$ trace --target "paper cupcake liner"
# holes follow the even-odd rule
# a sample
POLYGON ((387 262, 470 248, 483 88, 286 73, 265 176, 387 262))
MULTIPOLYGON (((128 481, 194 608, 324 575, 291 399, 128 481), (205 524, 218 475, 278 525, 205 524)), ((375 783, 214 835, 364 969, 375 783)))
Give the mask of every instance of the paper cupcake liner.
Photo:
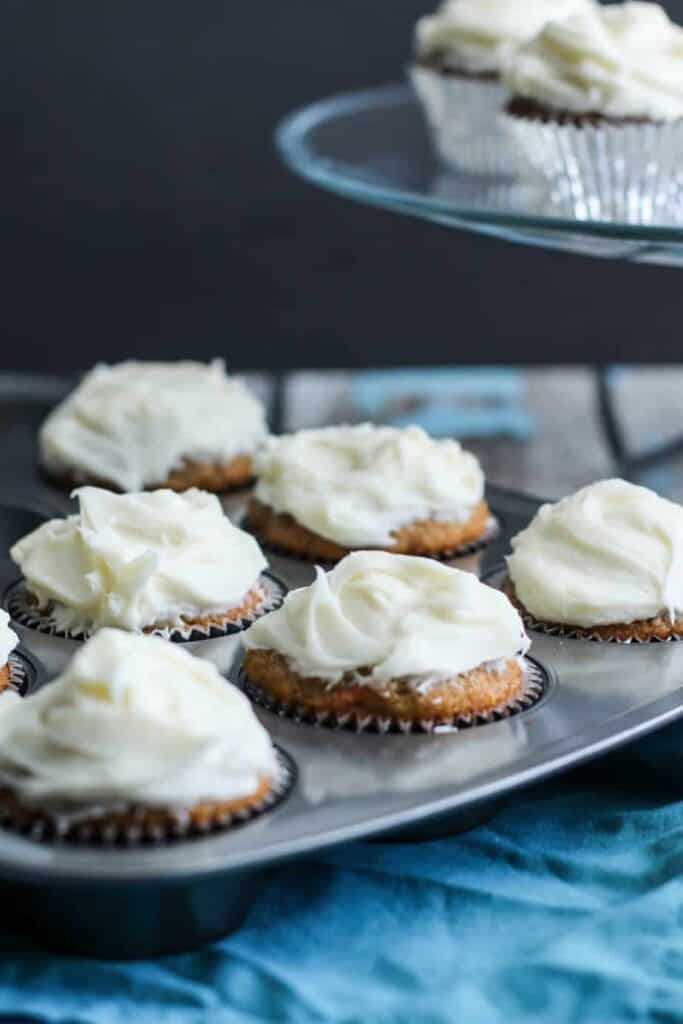
POLYGON ((421 65, 412 65, 407 71, 424 110, 434 147, 442 161, 453 169, 470 174, 501 177, 514 175, 519 168, 515 145, 502 127, 499 120, 507 95, 505 88, 497 81, 477 79, 458 75, 449 75, 421 65))
POLYGON ((412 720, 396 719, 350 713, 340 717, 332 712, 314 712, 300 705, 282 703, 252 682, 241 667, 237 677, 237 684, 254 703, 281 717, 318 728, 384 735, 389 733, 402 734, 438 734, 476 727, 507 719, 527 710, 538 703, 547 691, 549 684, 547 673, 539 663, 527 656, 523 658, 524 666, 522 688, 514 697, 485 712, 456 716, 446 721, 412 720))
POLYGON ((501 122, 532 168, 545 182, 556 213, 568 215, 579 220, 601 220, 635 224, 676 224, 683 221, 683 200, 681 194, 680 159, 683 143, 683 122, 641 124, 604 122, 580 125, 559 123, 503 114, 501 122))
POLYGON ((9 677, 9 685, 8 689, 23 697, 32 692, 36 687, 38 680, 38 669, 36 664, 30 656, 21 648, 15 648, 8 657, 9 677))
POLYGON ((594 642, 625 645, 632 644, 652 644, 676 642, 683 640, 683 635, 672 634, 666 637, 658 637, 654 636, 645 638, 636 636, 630 637, 606 637, 590 631, 590 629, 543 622, 536 619, 527 611, 521 609, 517 606, 526 629, 557 638, 568 639, 588 640, 594 642))
POLYGON ((0 797, 0 826, 39 842, 57 842, 72 845, 131 846, 168 843, 200 837, 235 828, 248 822, 275 808, 285 800, 296 782, 297 770, 292 757, 276 746, 278 773, 271 787, 261 801, 235 812, 227 812, 200 825, 191 820, 189 810, 173 809, 167 825, 152 825, 144 822, 145 808, 120 804, 85 808, 79 811, 52 812, 40 811, 41 816, 29 824, 17 819, 15 808, 0 797), (140 824, 130 824, 126 828, 107 820, 107 815, 124 812, 134 818, 139 816, 140 824), (78 824, 85 816, 101 815, 101 820, 92 820, 78 824))
MULTIPOLYGON (((683 640, 683 634, 679 635, 674 634, 663 638, 654 636, 645 638, 635 636, 626 638, 614 637, 606 637, 598 633, 592 632, 590 628, 574 627, 557 623, 549 623, 536 618, 517 601, 513 601, 514 605, 518 611, 526 629, 535 632, 560 639, 581 640, 588 640, 594 642, 612 644, 644 644, 677 642, 683 640)), ((487 575, 482 581, 506 593, 505 586, 509 579, 505 570, 497 569, 487 575)))
MULTIPOLYGON (((222 623, 192 624, 181 624, 155 628, 148 634, 179 643, 193 642, 223 637, 242 632, 263 615, 280 607, 287 592, 287 586, 270 572, 263 572, 258 580, 263 592, 263 598, 249 613, 235 620, 222 623)), ((13 620, 23 626, 54 637, 82 642, 88 639, 96 630, 75 630, 69 631, 58 628, 50 613, 42 612, 30 603, 29 594, 23 580, 17 580, 6 589, 3 603, 13 620)))
MULTIPOLYGON (((491 514, 488 519, 485 531, 478 539, 463 545, 436 553, 421 556, 444 562, 466 557, 484 550, 500 532, 500 524, 497 518, 491 514)), ((270 543, 261 537, 260 533, 249 525, 246 515, 239 524, 241 529, 252 534, 258 541, 264 551, 308 565, 317 565, 327 571, 331 570, 338 563, 327 559, 321 559, 316 557, 294 552, 283 546, 270 543)), ((349 551, 362 550, 376 550, 371 548, 356 548, 349 551)))

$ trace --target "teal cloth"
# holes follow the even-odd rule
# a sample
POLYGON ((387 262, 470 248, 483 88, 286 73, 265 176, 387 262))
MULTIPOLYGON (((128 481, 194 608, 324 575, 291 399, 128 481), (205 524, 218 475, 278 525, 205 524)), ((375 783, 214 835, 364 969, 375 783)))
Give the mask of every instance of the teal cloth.
POLYGON ((490 823, 467 834, 425 843, 360 843, 276 870, 240 932, 222 942, 193 954, 133 965, 62 959, 29 948, 7 934, 0 939, 0 1014, 13 1011, 60 1024, 241 1024, 276 1021, 302 1023, 328 1021, 349 1024, 531 1024, 599 1024, 680 1021, 683 1011, 683 770, 683 727, 682 723, 606 759, 514 797, 490 823))

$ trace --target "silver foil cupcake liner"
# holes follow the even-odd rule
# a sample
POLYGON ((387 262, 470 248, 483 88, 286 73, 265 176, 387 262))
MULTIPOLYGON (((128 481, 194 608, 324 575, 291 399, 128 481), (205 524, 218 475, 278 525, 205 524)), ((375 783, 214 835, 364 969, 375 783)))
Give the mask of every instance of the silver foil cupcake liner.
POLYGON ((276 746, 278 773, 269 790, 261 800, 237 811, 227 812, 202 824, 192 821, 190 810, 174 809, 170 811, 169 823, 162 826, 144 822, 145 808, 121 804, 84 808, 78 811, 68 810, 47 813, 42 811, 39 818, 31 822, 21 821, 14 805, 0 794, 0 826, 39 842, 79 845, 118 846, 158 845, 210 835, 243 825, 275 808, 287 798, 297 780, 297 769, 292 757, 276 746), (124 827, 107 820, 107 815, 123 812, 132 818, 132 823, 124 827))
POLYGON ((499 177, 513 176, 519 169, 520 163, 514 143, 500 124, 500 114, 506 99, 506 90, 498 81, 445 73, 420 65, 413 65, 407 70, 414 89, 423 107, 435 150, 442 161, 452 169, 469 174, 499 177))
POLYGON ((485 712, 455 716, 448 721, 406 720, 354 714, 339 716, 332 712, 315 713, 305 707, 294 704, 285 704, 272 697, 249 679, 242 667, 239 671, 236 682, 253 703, 279 716, 298 723, 320 728, 382 735, 391 734, 439 734, 477 727, 510 718, 523 712, 538 704, 548 690, 549 678, 544 668, 534 660, 525 655, 522 688, 514 697, 485 712))
MULTIPOLYGON (((421 556, 444 562, 449 562, 460 558, 464 558, 482 551, 496 538, 500 531, 500 524, 497 518, 491 514, 487 523, 484 533, 476 540, 466 544, 434 554, 421 556)), ((247 515, 238 523, 241 529, 252 534, 264 551, 308 565, 317 565, 327 571, 333 569, 337 562, 293 552, 283 546, 273 544, 263 539, 260 533, 250 525, 247 515)), ((350 550, 372 550, 374 549, 352 549, 350 550)))
POLYGON ((683 143, 683 122, 661 123, 621 123, 607 122, 575 124, 554 122, 503 113, 501 121, 509 137, 523 154, 527 163, 545 183, 555 214, 568 216, 582 221, 600 220, 642 225, 683 223, 680 159, 683 143))
MULTIPOLYGON (((184 643, 224 637, 242 632, 263 615, 280 607, 288 590, 284 583, 270 572, 263 572, 258 580, 264 594, 262 600, 247 614, 235 620, 222 623, 172 625, 154 628, 146 635, 154 635, 173 642, 184 643)), ((30 595, 22 579, 11 584, 5 592, 3 604, 13 620, 24 627, 47 635, 79 642, 87 640, 95 631, 67 631, 59 628, 50 614, 40 610, 30 601, 30 595)))

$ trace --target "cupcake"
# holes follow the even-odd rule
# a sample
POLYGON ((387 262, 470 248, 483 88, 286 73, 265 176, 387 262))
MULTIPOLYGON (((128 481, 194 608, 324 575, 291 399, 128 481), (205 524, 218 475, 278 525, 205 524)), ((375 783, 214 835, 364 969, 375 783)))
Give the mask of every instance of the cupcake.
POLYGON ((410 69, 411 79, 424 108, 437 152, 445 162, 463 170, 476 173, 505 174, 515 169, 510 143, 498 124, 499 113, 507 95, 501 81, 501 70, 510 54, 517 46, 533 37, 548 20, 560 18, 589 4, 589 0, 446 0, 435 13, 418 19, 415 35, 415 61, 410 69))
POLYGON ((10 695, 0 702, 0 807, 5 823, 39 837, 133 841, 146 838, 158 840, 223 827, 257 813, 275 800, 284 782, 275 749, 244 696, 209 664, 162 640, 105 628, 81 647, 64 673, 33 696, 22 701, 10 695))
POLYGON ((648 3, 629 3, 602 8, 598 6, 560 21, 550 22, 534 39, 517 50, 506 64, 503 79, 512 94, 503 120, 508 131, 530 163, 550 186, 552 198, 579 219, 599 219, 649 223, 676 215, 677 175, 683 135, 683 30, 672 23, 659 5, 648 3))
POLYGON ((18 644, 19 640, 16 634, 9 626, 10 618, 6 611, 0 609, 0 694, 3 694, 12 688, 13 682, 10 660, 10 656, 18 644))
POLYGON ((224 514, 217 496, 193 489, 180 494, 167 490, 119 495, 93 486, 74 491, 80 509, 75 515, 46 522, 12 546, 10 556, 23 572, 23 586, 9 603, 16 621, 68 636, 87 635, 106 625, 136 632, 158 631, 185 639, 197 632, 210 636, 232 631, 260 614, 272 599, 269 581, 261 575, 267 564, 255 538, 234 526, 224 514))
POLYGON ((663 498, 647 489, 616 478, 595 483, 556 503, 543 505, 528 527, 511 540, 513 552, 508 561, 508 580, 506 589, 523 614, 529 626, 603 640, 631 641, 666 640, 683 635, 683 507, 663 498))
POLYGON ((519 657, 529 646, 520 617, 503 593, 483 584, 473 575, 424 558, 367 551, 349 554, 328 575, 318 569, 314 584, 291 592, 280 609, 264 617, 245 634, 244 682, 252 694, 279 709, 319 721, 331 718, 338 724, 414 726, 455 725, 464 718, 502 711, 522 696, 525 684, 523 665, 519 657))
POLYGON ((207 365, 195 362, 159 363, 124 362, 113 366, 99 365, 85 376, 77 389, 52 412, 43 424, 39 436, 41 463, 49 476, 67 487, 90 483, 125 492, 167 487, 180 492, 194 486, 217 493, 247 484, 252 477, 252 456, 267 434, 263 407, 240 380, 227 376, 221 359, 207 365))
POLYGON ((418 427, 399 429, 364 424, 357 426, 336 426, 270 438, 256 459, 257 484, 248 511, 248 525, 263 542, 297 556, 314 560, 337 561, 353 549, 381 548, 392 552, 441 557, 484 539, 490 529, 490 514, 484 496, 484 477, 477 459, 453 440, 435 440, 418 427))

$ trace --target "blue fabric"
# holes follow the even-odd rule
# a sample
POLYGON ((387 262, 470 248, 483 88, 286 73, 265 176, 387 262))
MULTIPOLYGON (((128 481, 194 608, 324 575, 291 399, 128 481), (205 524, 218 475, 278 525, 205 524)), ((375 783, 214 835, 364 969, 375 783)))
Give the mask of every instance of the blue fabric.
POLYGON ((354 374, 351 391, 352 403, 359 418, 372 420, 394 426, 405 427, 416 423, 435 436, 484 437, 505 435, 527 440, 536 425, 528 407, 526 374, 522 371, 504 367, 442 367, 367 371, 354 374))
POLYGON ((131 965, 61 959, 31 949, 6 935, 0 938, 0 1012, 18 1012, 61 1024, 254 1024, 267 1021, 368 1024, 434 1024, 457 1021, 489 1024, 652 1022, 680 1022, 683 1009, 683 781, 683 723, 593 765, 517 796, 486 826, 454 838, 415 844, 357 844, 275 872, 240 933, 198 953, 131 965))

